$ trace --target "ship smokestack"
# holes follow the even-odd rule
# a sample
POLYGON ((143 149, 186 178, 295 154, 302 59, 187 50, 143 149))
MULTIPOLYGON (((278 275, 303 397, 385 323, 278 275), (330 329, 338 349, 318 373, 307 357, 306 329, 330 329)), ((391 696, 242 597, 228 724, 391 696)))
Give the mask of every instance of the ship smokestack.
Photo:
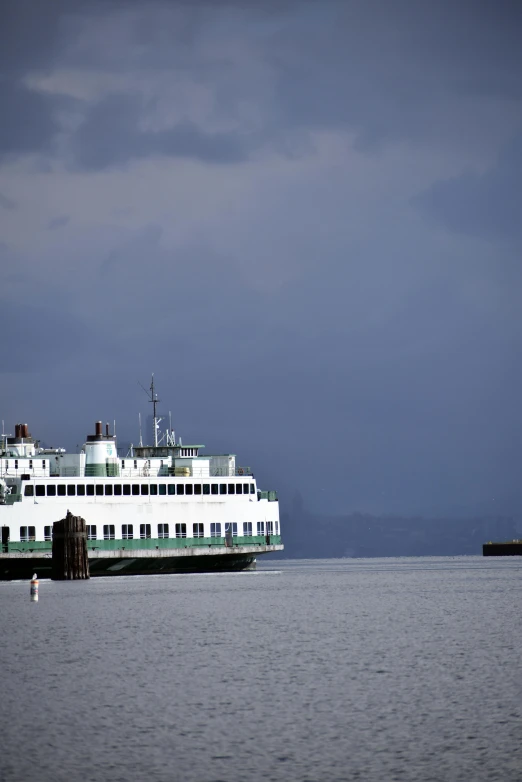
POLYGON ((22 425, 22 435, 20 435, 24 438, 29 438, 30 436, 27 423, 26 423, 22 425))
POLYGON ((101 421, 97 421, 95 425, 95 430, 96 436, 102 436, 103 432, 102 431, 102 423, 101 421))
POLYGON ((15 427, 15 438, 20 439, 22 436, 21 432, 22 426, 21 424, 16 424, 15 427))
POLYGON ((109 423, 106 423, 106 436, 109 437, 109 423))

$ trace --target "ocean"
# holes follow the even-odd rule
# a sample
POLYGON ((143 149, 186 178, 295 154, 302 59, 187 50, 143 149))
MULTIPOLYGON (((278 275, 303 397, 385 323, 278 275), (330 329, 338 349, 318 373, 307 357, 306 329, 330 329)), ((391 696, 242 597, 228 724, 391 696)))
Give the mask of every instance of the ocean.
POLYGON ((30 603, 29 582, 0 582, 0 778, 2 782, 121 781, 244 782, 250 780, 316 782, 363 780, 372 782, 522 780, 522 559, 456 558, 415 558, 260 561, 258 572, 93 579, 86 582, 40 582, 39 603, 30 603))

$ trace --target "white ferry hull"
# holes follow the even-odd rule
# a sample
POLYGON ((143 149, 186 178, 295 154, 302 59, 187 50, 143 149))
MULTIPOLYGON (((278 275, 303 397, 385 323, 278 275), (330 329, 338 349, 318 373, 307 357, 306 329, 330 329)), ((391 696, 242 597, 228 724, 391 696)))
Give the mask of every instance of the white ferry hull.
MULTIPOLYGON (((279 529, 279 505, 278 501, 258 500, 256 495, 212 497, 174 495, 167 498, 149 495, 141 497, 93 497, 88 499, 76 497, 50 498, 23 497, 23 501, 0 507, 1 528, 10 532, 9 543, 0 547, 0 580, 29 579, 35 571, 40 578, 51 577, 52 543, 48 534, 54 522, 64 517, 68 511, 85 519, 90 528, 96 529, 96 538, 86 541, 91 576, 194 572, 235 571, 255 568, 256 558, 260 555, 283 550, 279 529), (217 522, 223 534, 229 525, 238 533, 226 542, 224 534, 213 538, 210 532, 217 522), (22 541, 20 532, 23 528, 34 530, 34 539, 22 541), (246 521, 252 533, 258 532, 258 523, 262 523, 262 534, 243 535, 246 521), (204 537, 193 537, 194 524, 200 524, 204 537), (168 528, 171 538, 158 537, 158 530, 168 528), (103 534, 107 524, 113 532, 113 538, 106 539, 103 534), (187 537, 174 537, 180 524, 187 537), (132 537, 124 539, 122 530, 132 530, 132 537), (144 525, 148 532, 148 538, 139 537, 144 525)), ((107 479, 97 479, 97 485, 115 483, 107 479)), ((78 482, 79 478, 61 479, 65 484, 78 482)))

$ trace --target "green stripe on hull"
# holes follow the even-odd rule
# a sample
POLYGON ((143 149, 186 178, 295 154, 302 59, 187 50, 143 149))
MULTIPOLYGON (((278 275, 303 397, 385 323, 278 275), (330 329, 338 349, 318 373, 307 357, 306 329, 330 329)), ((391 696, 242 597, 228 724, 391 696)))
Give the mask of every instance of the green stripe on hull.
MULTIPOLYGON (((87 540, 88 551, 93 550, 109 551, 120 550, 144 550, 190 548, 216 546, 225 546, 225 537, 208 537, 206 538, 186 538, 144 539, 136 538, 124 540, 120 539, 108 540, 87 540)), ((31 552, 51 553, 53 544, 49 541, 25 541, 23 542, 10 542, 4 553, 31 552)), ((233 545, 260 545, 266 543, 266 536, 233 537, 233 545)), ((279 545, 281 541, 281 535, 270 535, 270 543, 279 545)))

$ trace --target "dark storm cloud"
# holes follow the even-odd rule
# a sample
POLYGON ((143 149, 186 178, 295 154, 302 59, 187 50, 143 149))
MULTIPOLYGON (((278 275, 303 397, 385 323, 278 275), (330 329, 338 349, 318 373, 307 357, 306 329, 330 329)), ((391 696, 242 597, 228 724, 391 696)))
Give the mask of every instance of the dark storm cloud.
POLYGON ((504 1, 496 4, 460 3, 384 3, 370 0, 366 3, 327 4, 324 15, 317 14, 317 25, 285 25, 277 38, 277 90, 279 111, 283 124, 295 123, 310 127, 346 127, 356 130, 358 147, 367 149, 389 139, 419 139, 436 135, 453 99, 453 111, 458 112, 458 101, 464 97, 493 95, 519 99, 522 94, 522 83, 518 76, 522 68, 522 56, 518 32, 522 25, 522 5, 504 1))
POLYGON ((48 222, 47 227, 49 230, 53 230, 61 228, 67 225, 70 221, 70 216, 66 215, 62 215, 56 217, 52 219, 48 222))
POLYGON ((126 268, 133 265, 134 260, 138 261, 144 257, 148 257, 148 268, 150 268, 151 260, 154 267, 154 259, 158 251, 159 245, 163 231, 161 227, 157 225, 148 225, 137 236, 133 236, 132 239, 114 249, 101 263, 99 269, 101 276, 105 277, 110 273, 114 273, 116 279, 121 275, 125 275, 126 268))
POLYGON ((11 199, 4 195, 5 194, 0 193, 0 207, 6 210, 14 210, 16 207, 16 203, 11 199))
POLYGON ((15 78, 35 68, 47 67, 62 46, 60 24, 61 15, 67 7, 65 0, 52 0, 42 3, 31 0, 3 0, 0 13, 0 72, 4 77, 15 78))
MULTIPOLYGON (((459 100, 466 96, 497 96, 518 100, 522 94, 522 53, 517 32, 522 24, 522 4, 506 0, 496 3, 462 3, 366 2, 287 3, 203 2, 198 3, 155 1, 145 5, 135 0, 56 2, 43 4, 9 0, 3 22, 2 73, 6 75, 0 105, 11 107, 0 131, 0 155, 46 150, 58 132, 57 109, 50 97, 27 89, 20 78, 31 70, 47 70, 57 63, 118 70, 134 67, 189 70, 214 89, 217 104, 233 113, 245 97, 263 107, 263 120, 258 136, 206 131, 187 119, 170 128, 154 133, 139 126, 147 114, 147 103, 132 95, 112 94, 95 105, 83 105, 84 124, 70 138, 72 159, 81 168, 96 170, 152 155, 184 157, 213 162, 240 162, 265 143, 279 153, 296 145, 284 138, 295 129, 343 128, 355 131, 359 148, 367 150, 390 140, 436 137, 448 112, 459 114, 459 100), (197 45, 203 31, 219 40, 225 32, 217 23, 220 11, 244 33, 244 40, 263 51, 262 62, 271 70, 275 89, 267 96, 255 81, 241 82, 241 64, 222 54, 208 57, 197 45), (135 12, 128 39, 84 44, 77 49, 72 45, 90 21, 92 30, 103 31, 104 19, 128 11, 135 12), (264 16, 273 21, 257 33, 253 21, 264 16)), ((455 135, 462 131, 456 124, 455 135)))
MULTIPOLYGON (((80 319, 66 310, 62 302, 53 307, 48 298, 46 305, 32 305, 25 300, 21 308, 20 302, 14 298, 0 298, 0 334, 9 334, 14 336, 9 350, 3 352, 0 368, 0 373, 23 372, 32 372, 52 369, 61 366, 78 353, 84 351, 90 340, 92 346, 92 335, 80 319)), ((14 282, 19 281, 13 277, 14 282)))
POLYGON ((24 76, 32 70, 49 68, 63 46, 60 19, 66 4, 60 0, 51 0, 45 3, 36 3, 32 0, 4 0, 0 13, 0 160, 21 154, 49 150, 51 142, 59 128, 54 116, 56 102, 54 98, 28 88, 23 82, 24 76))
POLYGON ((191 158, 213 163, 234 163, 244 160, 246 155, 245 144, 239 134, 204 132, 188 121, 166 130, 156 131, 141 130, 139 126, 140 120, 146 113, 146 105, 138 96, 125 94, 108 95, 92 108, 72 138, 72 149, 74 164, 80 168, 91 170, 98 170, 113 166, 122 165, 133 159, 163 155, 167 156, 191 158))
POLYGON ((53 139, 59 128, 54 116, 56 101, 54 97, 41 94, 15 81, 9 81, 0 78, 0 105, 3 109, 0 124, 0 160, 25 153, 49 151, 53 139))
POLYGON ((452 231, 494 240, 501 239, 522 241, 522 132, 503 149, 495 166, 483 174, 468 172, 452 178, 434 183, 428 190, 418 196, 413 202, 425 212, 438 220, 452 231))

